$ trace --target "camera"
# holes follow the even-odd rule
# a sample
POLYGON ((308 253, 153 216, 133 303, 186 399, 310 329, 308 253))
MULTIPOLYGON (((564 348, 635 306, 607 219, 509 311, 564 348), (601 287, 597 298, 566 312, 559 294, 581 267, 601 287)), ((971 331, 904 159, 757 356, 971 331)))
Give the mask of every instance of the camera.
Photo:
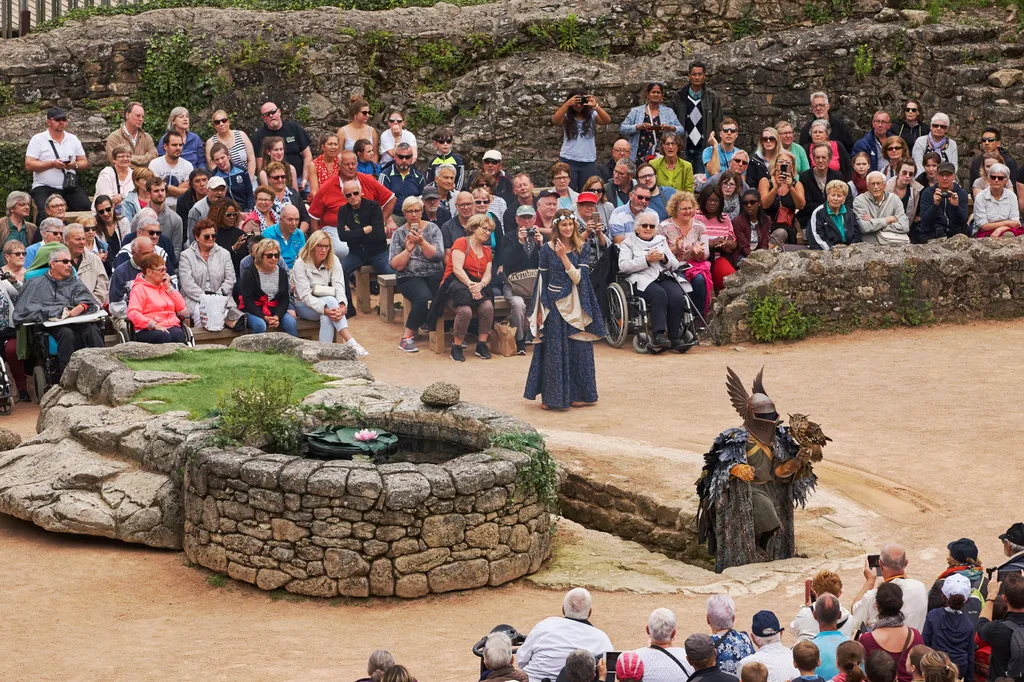
POLYGON ((586 95, 578 95, 576 98, 577 103, 581 106, 585 106, 589 97, 586 95))
POLYGON ((946 199, 948 199, 951 193, 947 191, 941 189, 940 194, 941 198, 946 199))
POLYGON ((535 236, 537 232, 537 228, 533 227, 529 228, 527 228, 527 236, 529 237, 533 237, 535 236))

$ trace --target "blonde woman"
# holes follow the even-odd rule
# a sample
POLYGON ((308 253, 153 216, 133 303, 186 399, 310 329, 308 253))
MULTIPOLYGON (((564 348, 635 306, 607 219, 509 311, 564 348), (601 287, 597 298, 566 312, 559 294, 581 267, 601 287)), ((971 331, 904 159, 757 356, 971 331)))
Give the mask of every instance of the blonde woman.
POLYGON ((300 251, 291 271, 291 283, 294 288, 295 309, 300 318, 320 322, 319 342, 324 343, 344 343, 354 348, 358 357, 364 357, 369 354, 354 338, 348 328, 346 316, 347 303, 343 270, 340 262, 335 255, 329 235, 319 230, 312 233, 305 245, 300 251))

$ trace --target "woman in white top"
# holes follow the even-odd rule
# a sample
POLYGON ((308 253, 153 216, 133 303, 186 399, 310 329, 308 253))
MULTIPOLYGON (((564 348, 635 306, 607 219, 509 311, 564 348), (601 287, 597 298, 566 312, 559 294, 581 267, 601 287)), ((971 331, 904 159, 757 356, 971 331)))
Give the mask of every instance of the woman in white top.
POLYGON ((252 178, 255 172, 256 166, 254 147, 248 135, 243 131, 231 128, 229 118, 225 110, 218 110, 213 114, 212 121, 216 134, 207 140, 205 147, 208 168, 214 168, 211 154, 211 150, 214 143, 221 142, 228 148, 232 166, 246 170, 252 178))
POLYGON ((291 282, 294 289, 294 302, 299 318, 320 322, 319 342, 324 343, 342 342, 355 348, 358 357, 364 357, 369 354, 353 337, 348 327, 346 316, 347 303, 343 271, 340 260, 335 256, 330 238, 322 229, 312 233, 298 255, 291 271, 291 282))
POLYGON ((102 169, 97 178, 94 196, 106 195, 112 200, 116 213, 120 214, 120 206, 127 194, 135 190, 135 186, 132 175, 133 171, 131 163, 132 150, 129 146, 121 144, 115 147, 112 151, 114 159, 114 164, 102 169))
POLYGON ((371 142, 371 153, 375 155, 378 147, 379 137, 375 129, 368 125, 370 117, 370 107, 368 101, 354 94, 350 99, 349 110, 351 119, 350 123, 338 129, 337 133, 344 150, 352 152, 356 140, 365 139, 371 142))
POLYGON ((409 131, 404 129, 404 117, 401 111, 393 110, 389 113, 387 121, 389 128, 381 133, 379 146, 381 166, 394 162, 393 154, 397 145, 404 142, 410 145, 413 150, 413 157, 412 164, 416 163, 418 157, 417 142, 416 137, 409 131))

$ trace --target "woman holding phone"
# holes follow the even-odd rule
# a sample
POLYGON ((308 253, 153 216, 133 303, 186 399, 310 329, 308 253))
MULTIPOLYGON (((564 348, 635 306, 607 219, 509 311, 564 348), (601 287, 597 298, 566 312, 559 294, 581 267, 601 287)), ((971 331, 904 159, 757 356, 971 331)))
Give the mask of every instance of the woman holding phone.
POLYGON ((762 206, 772 220, 772 230, 783 229, 786 233, 786 243, 796 243, 795 216, 796 212, 802 209, 806 203, 803 185, 795 176, 795 157, 788 152, 779 152, 772 164, 769 177, 761 179, 758 187, 762 202, 762 206))
POLYGON ((423 218, 423 202, 419 197, 410 196, 403 202, 402 211, 406 221, 392 236, 389 249, 390 265, 397 273, 397 288, 410 308, 403 336, 399 343, 399 350, 411 353, 419 351, 415 341, 416 333, 426 320, 429 302, 438 290, 445 266, 445 259, 443 239, 440 229, 436 224, 423 218))

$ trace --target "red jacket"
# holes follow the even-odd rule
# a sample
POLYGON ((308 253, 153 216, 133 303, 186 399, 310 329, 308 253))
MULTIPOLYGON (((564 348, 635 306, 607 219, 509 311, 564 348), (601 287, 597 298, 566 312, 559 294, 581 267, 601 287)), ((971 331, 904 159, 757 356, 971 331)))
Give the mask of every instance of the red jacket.
POLYGON ((166 328, 180 326, 180 321, 176 312, 186 310, 185 301, 181 294, 173 288, 168 292, 163 286, 155 286, 139 274, 134 281, 129 297, 129 302, 127 310, 127 319, 139 330, 146 329, 151 321, 166 328))

